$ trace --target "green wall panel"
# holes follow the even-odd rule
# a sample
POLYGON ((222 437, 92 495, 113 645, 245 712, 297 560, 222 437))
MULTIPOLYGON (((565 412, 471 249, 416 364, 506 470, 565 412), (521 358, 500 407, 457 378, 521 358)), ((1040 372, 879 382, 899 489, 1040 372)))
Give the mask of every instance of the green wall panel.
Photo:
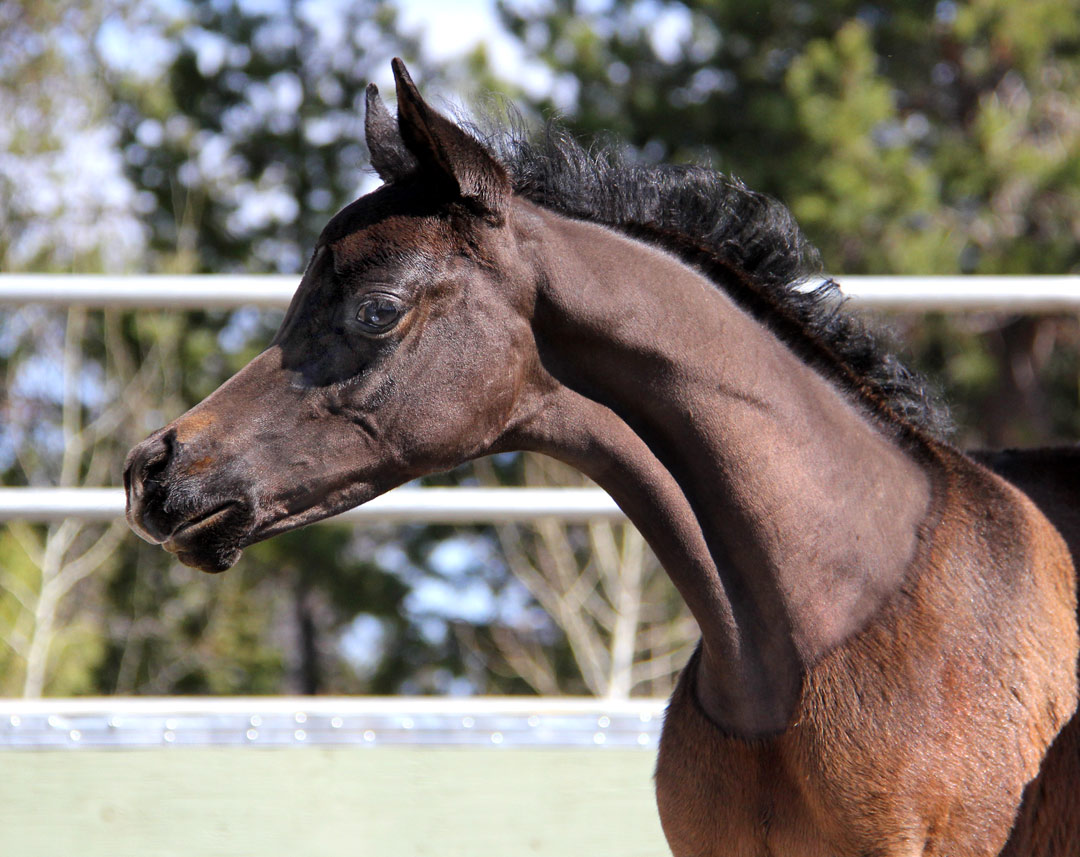
POLYGON ((7 751, 0 754, 0 856, 5 857, 260 857, 326 855, 475 857, 529 855, 619 857, 667 855, 656 812, 652 786, 653 753, 642 750, 382 748, 173 748, 146 750, 7 751))

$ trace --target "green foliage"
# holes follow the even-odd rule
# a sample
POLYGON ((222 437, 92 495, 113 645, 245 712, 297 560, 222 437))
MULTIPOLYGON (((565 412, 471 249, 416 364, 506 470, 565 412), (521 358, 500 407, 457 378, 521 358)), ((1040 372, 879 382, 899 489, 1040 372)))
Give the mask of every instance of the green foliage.
POLYGON ((95 70, 91 41, 106 12, 102 5, 65 2, 24 3, 17 0, 0 0, 0 131, 0 269, 7 271, 122 271, 138 256, 140 230, 130 194, 120 181, 121 172, 108 129, 102 123, 109 96, 95 70), (111 186, 113 193, 101 194, 102 186, 111 186), (69 143, 78 140, 77 151, 69 143))
POLYGON ((277 12, 256 12, 239 2, 183 5, 175 41, 179 51, 168 68, 164 87, 132 77, 115 81, 114 120, 121 130, 121 145, 132 181, 155 199, 149 218, 152 250, 166 258, 180 250, 194 270, 212 272, 233 270, 295 272, 301 270, 320 230, 334 212, 356 197, 366 159, 362 141, 363 91, 376 69, 384 68, 395 53, 414 60, 416 45, 396 32, 394 7, 383 0, 338 5, 332 28, 316 18, 316 12, 293 1, 277 12))

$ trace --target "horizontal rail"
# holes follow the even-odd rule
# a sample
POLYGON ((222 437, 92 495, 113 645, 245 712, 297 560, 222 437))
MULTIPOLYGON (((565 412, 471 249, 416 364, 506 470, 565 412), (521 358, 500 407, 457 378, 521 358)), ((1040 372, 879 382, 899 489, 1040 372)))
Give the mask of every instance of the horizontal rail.
MULTIPOLYGON (((0 304, 78 305, 119 308, 225 308, 241 305, 280 307, 287 305, 299 280, 297 276, 267 275, 90 275, 0 274, 0 304)), ((841 286, 854 305, 870 308, 910 310, 976 310, 1025 312, 1080 311, 1080 275, 1061 276, 854 276, 842 278, 841 286)), ((571 521, 621 518, 621 513, 606 494, 594 489, 471 489, 428 489, 391 493, 339 516, 342 520, 442 523, 510 522, 552 516, 571 521)), ((123 515, 123 496, 117 489, 40 489, 0 488, 0 520, 19 518, 48 522, 71 516, 88 520, 109 520, 123 515)))
MULTIPOLYGON (((94 275, 0 274, 0 304, 82 305, 99 308, 221 309, 242 305, 286 307, 300 280, 298 275, 94 275)), ((841 287, 856 307, 917 311, 922 310, 1040 312, 1080 310, 1080 275, 1050 276, 854 276, 838 277, 841 287)))
POLYGON ((850 276, 837 278, 842 290, 855 306, 878 309, 909 310, 1043 312, 1080 311, 1080 276, 972 276, 850 276))
POLYGON ((523 747, 656 748, 665 702, 660 699, 608 700, 593 698, 484 697, 455 698, 409 697, 386 698, 342 697, 116 698, 0 700, 0 749, 240 745, 258 747, 317 745, 523 747))
POLYGON ((0 276, 0 304, 80 305, 97 308, 220 309, 242 306, 287 307, 301 279, 295 275, 94 275, 8 274, 0 276))
MULTIPOLYGON (((398 488, 335 517, 330 521, 448 524, 507 523, 553 517, 576 523, 597 520, 624 520, 623 513, 604 490, 593 488, 461 488, 398 488)), ((0 488, 0 521, 17 519, 44 522, 73 518, 91 521, 107 521, 123 517, 125 512, 125 496, 121 488, 0 488)))

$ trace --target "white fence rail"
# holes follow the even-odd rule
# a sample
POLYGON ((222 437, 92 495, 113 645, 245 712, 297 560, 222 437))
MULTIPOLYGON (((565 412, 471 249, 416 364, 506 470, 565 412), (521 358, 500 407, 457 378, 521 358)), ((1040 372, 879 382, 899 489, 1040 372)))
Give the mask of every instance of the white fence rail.
MULTIPOLYGON (((299 282, 300 276, 260 275, 135 275, 131 276, 85 275, 0 275, 0 304, 81 305, 102 308, 226 308, 242 305, 286 307, 299 282)), ((968 310, 1034 312, 1080 310, 1080 275, 1058 276, 857 276, 837 277, 844 291, 855 306, 914 311, 939 310, 968 310)))
POLYGON ((540 698, 534 697, 257 697, 202 697, 126 698, 0 699, 0 751, 11 749, 198 746, 280 747, 285 746, 450 746, 499 749, 564 747, 656 749, 665 701, 661 699, 540 698))
MULTIPOLYGON (((138 275, 128 276, 92 275, 0 274, 0 305, 39 304, 56 306, 79 305, 97 308, 221 309, 242 306, 286 307, 299 282, 299 276, 253 275, 138 275)), ((858 308, 923 311, 1080 312, 1080 275, 1058 276, 852 276, 839 278, 843 291, 858 308)), ((399 489, 339 516, 339 520, 432 523, 476 523, 520 521, 550 516, 576 522, 599 519, 620 520, 623 514, 605 493, 597 489, 455 489, 399 489)), ((54 521, 69 517, 91 520, 108 520, 124 515, 123 491, 113 488, 0 488, 0 521, 15 519, 54 521)))
MULTIPOLYGON (((399 488, 335 517, 333 521, 449 524, 510 523, 552 517, 575 523, 597 520, 623 520, 623 513, 603 490, 582 488, 461 488, 399 488)), ((0 488, 0 521, 18 519, 49 522, 70 518, 95 521, 106 521, 125 516, 125 493, 119 488, 0 488)))

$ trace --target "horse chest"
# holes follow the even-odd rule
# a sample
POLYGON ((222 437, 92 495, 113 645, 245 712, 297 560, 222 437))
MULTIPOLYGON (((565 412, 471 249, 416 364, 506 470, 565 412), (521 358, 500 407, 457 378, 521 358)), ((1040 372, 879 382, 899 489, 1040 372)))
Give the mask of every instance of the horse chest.
POLYGON ((664 830, 675 857, 832 857, 855 853, 844 847, 842 831, 839 838, 832 836, 787 770, 784 761, 774 748, 746 746, 707 758, 677 760, 662 751, 657 776, 658 803, 664 830))
POLYGON ((726 736, 708 722, 689 693, 685 676, 668 709, 656 774, 658 803, 664 830, 675 857, 860 857, 871 852, 877 857, 905 857, 922 854, 922 838, 914 849, 910 837, 886 824, 874 838, 878 847, 866 852, 865 841, 852 817, 859 811, 837 797, 838 791, 819 759, 786 736, 746 741, 726 736))

